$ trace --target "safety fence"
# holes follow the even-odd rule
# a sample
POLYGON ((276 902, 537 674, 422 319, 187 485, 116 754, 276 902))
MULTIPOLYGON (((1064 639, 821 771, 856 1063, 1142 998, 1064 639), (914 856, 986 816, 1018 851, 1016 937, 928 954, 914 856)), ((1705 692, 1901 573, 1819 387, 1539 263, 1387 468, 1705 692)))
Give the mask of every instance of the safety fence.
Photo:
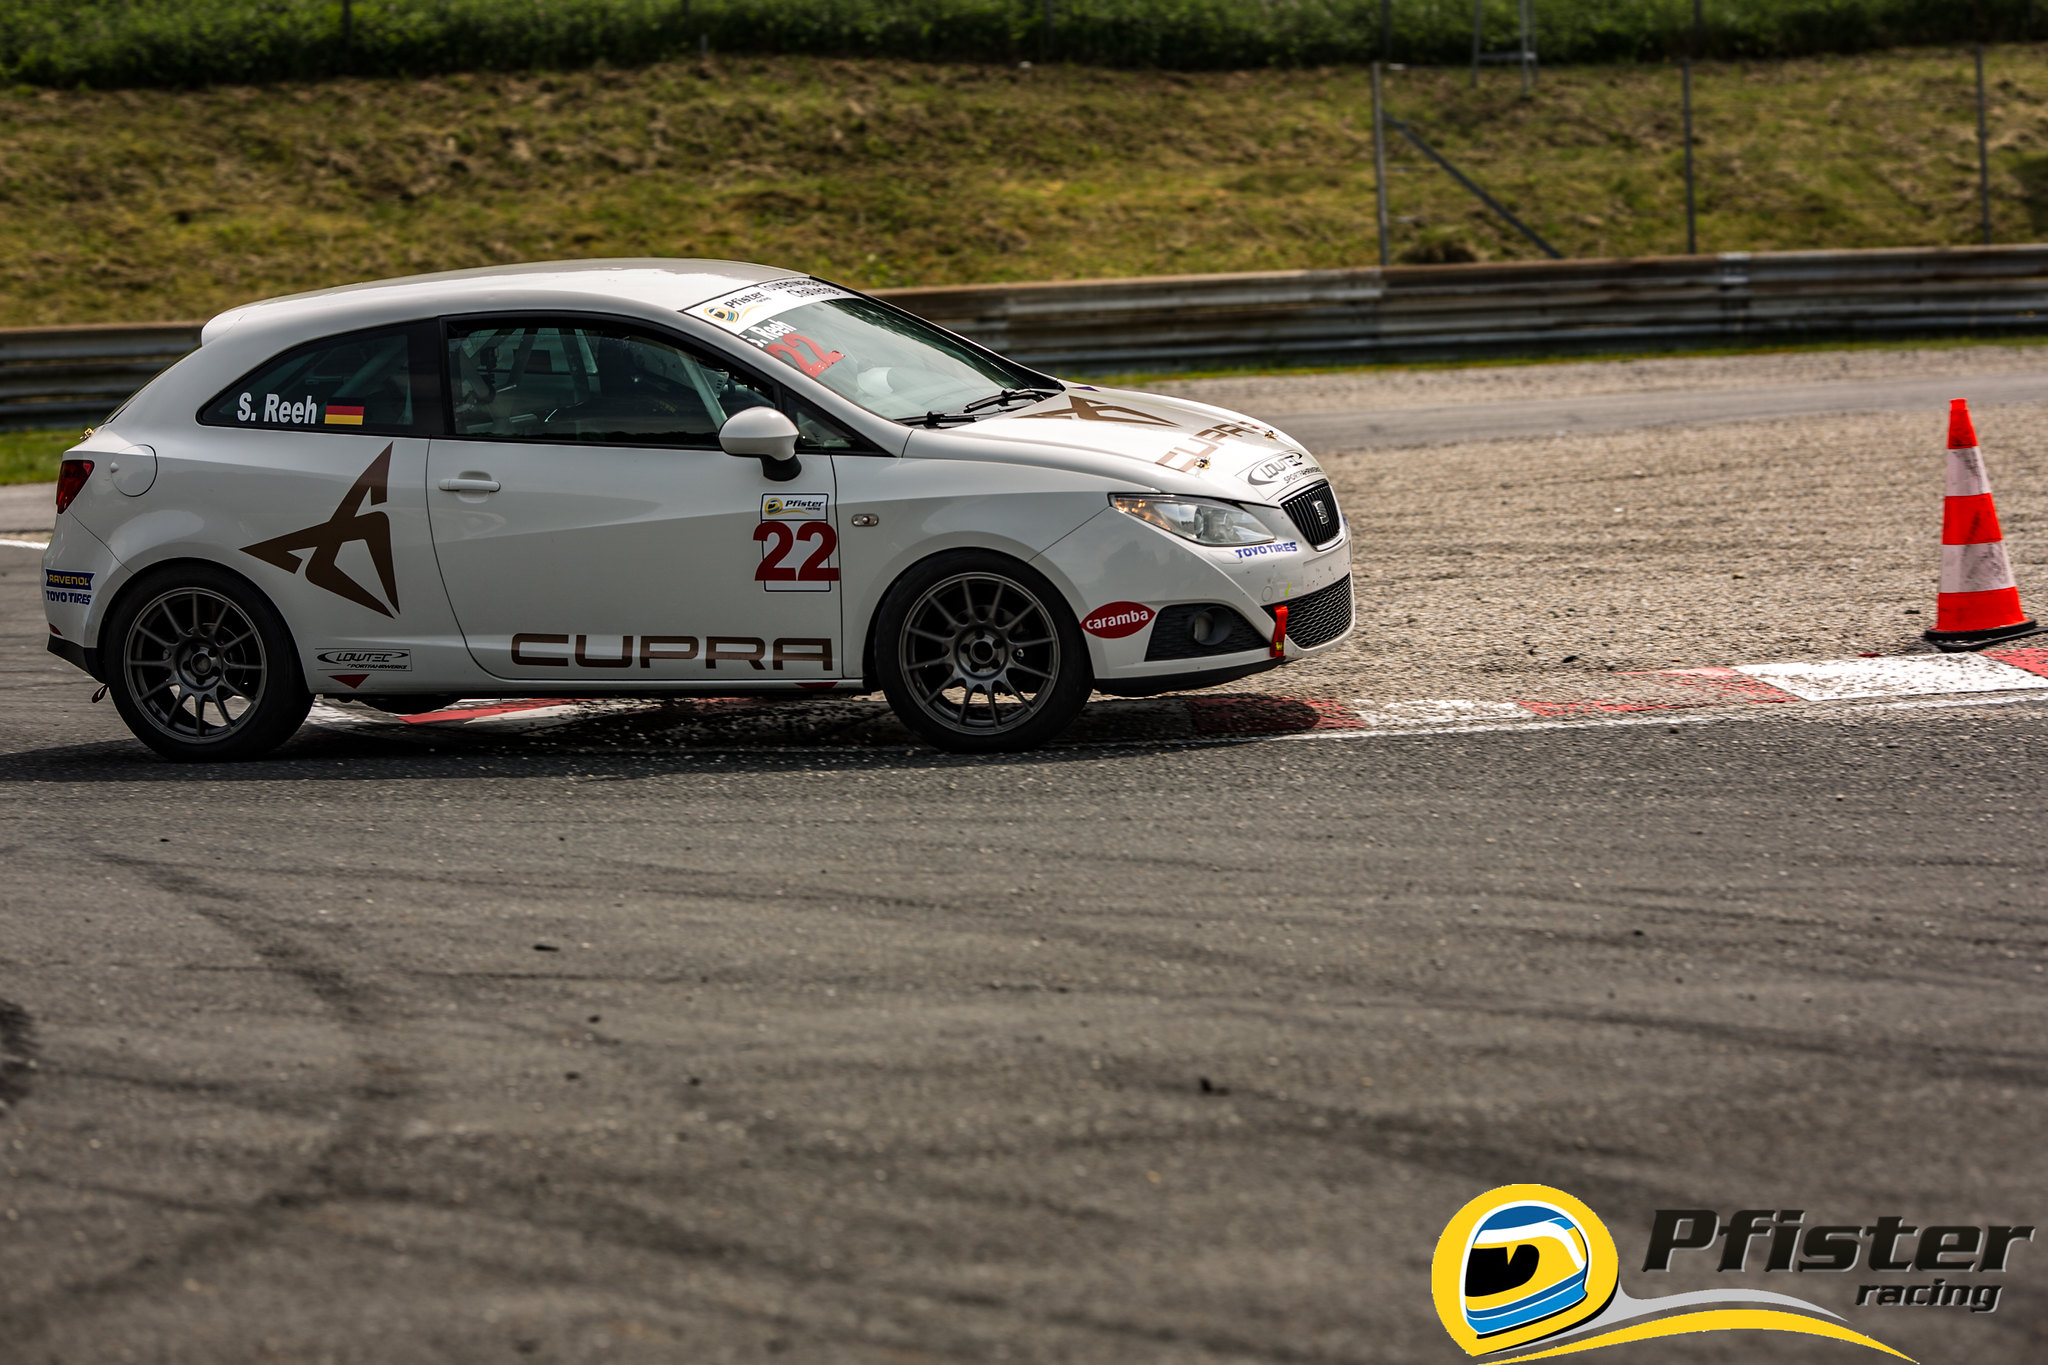
MULTIPOLYGON (((1969 248, 1767 253, 1273 272, 1073 282, 975 285, 877 291, 891 302, 1036 367, 1073 375, 1668 350, 1803 341, 2014 335, 2048 331, 2048 245, 1969 248)), ((0 330, 0 428, 52 426, 101 418, 129 393, 197 343, 198 323, 0 330)))

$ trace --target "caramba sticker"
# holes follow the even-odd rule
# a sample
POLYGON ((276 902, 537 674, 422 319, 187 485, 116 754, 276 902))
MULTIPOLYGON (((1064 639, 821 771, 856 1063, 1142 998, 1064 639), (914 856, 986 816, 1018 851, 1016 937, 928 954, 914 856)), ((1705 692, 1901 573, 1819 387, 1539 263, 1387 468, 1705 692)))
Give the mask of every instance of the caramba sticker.
POLYGON ((855 296, 848 291, 813 279, 793 278, 749 287, 684 310, 687 314, 703 318, 728 331, 738 334, 783 312, 808 304, 855 296))
POLYGON ((1322 473, 1319 465, 1304 452, 1288 451, 1262 460, 1243 470, 1242 478, 1254 487, 1264 487, 1276 484, 1285 485, 1322 473))
POLYGON ((316 652, 316 661, 325 667, 362 671, 411 671, 410 651, 402 649, 382 649, 326 648, 316 652))
POLYGON ((1089 613, 1081 623, 1084 630, 1099 637, 1112 639, 1130 636, 1141 630, 1152 621, 1156 613, 1142 604, 1126 601, 1108 603, 1089 613))
POLYGON ((760 562, 753 577, 768 591, 831 592, 841 573, 836 563, 837 533, 830 520, 830 494, 763 494, 760 518, 752 538, 761 546, 760 562))
POLYGON ((46 603, 72 605, 91 605, 94 573, 86 572, 46 569, 46 603))

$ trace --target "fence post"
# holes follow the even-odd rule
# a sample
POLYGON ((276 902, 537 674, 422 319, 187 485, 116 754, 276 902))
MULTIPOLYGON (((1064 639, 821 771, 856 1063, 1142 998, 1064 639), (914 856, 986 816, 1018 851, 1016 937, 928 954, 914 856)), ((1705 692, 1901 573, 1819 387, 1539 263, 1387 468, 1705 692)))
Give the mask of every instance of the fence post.
POLYGON ((1380 27, 1377 57, 1382 61, 1391 61, 1391 0, 1381 0, 1380 9, 1380 27))
POLYGON ((1701 42, 1702 30, 1701 0, 1694 0, 1694 22, 1690 41, 1682 60, 1682 93, 1687 254, 1697 254, 1695 178, 1692 100, 1692 59, 1701 42))
POLYGON ((1040 48, 1042 63, 1050 62, 1053 53, 1055 29, 1055 0, 1043 0, 1041 37, 1040 48))
POLYGON ((1382 63, 1376 60, 1372 66, 1372 119, 1379 262, 1382 269, 1390 264, 1389 225, 1389 208, 1382 85, 1382 63))
POLYGON ((1474 0, 1473 11, 1473 28, 1471 70, 1471 86, 1477 89, 1481 52, 1481 41, 1484 0, 1474 0))
POLYGON ((1983 43, 1979 42, 1975 48, 1977 123, 1980 171, 1980 196, 1983 243, 1988 246, 1993 243, 1993 234, 1988 169, 1988 147, 1983 43))

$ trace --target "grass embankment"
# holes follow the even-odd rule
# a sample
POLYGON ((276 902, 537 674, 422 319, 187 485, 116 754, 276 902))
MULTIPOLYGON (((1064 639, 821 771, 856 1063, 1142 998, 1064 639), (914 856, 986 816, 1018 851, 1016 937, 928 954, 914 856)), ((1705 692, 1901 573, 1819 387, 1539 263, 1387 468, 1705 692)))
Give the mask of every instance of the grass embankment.
MULTIPOLYGON (((1376 261, 1367 76, 1357 69, 1180 74, 791 59, 665 64, 642 70, 225 88, 196 92, 0 92, 0 325, 194 318, 255 297, 361 279, 518 260, 639 254, 755 258, 871 286, 1359 265, 1376 261)), ((1968 55, 1940 50, 1755 65, 1707 65, 1696 74, 1702 250, 1967 244, 1976 229, 1973 85, 1968 55)), ((1498 72, 1471 91, 1461 71, 1406 71, 1390 78, 1390 104, 1570 256, 1654 254, 1683 249, 1678 73, 1662 66, 1547 69, 1533 99, 1498 72)), ((2036 239, 2048 214, 2048 48, 1992 50, 1995 221, 2001 241, 2036 239)), ((1392 145, 1393 254, 1410 262, 1527 257, 1535 251, 1397 139, 1392 145)))
MULTIPOLYGON (((355 0, 346 40, 337 0, 13 0, 0 11, 0 78, 63 87, 192 86, 224 81, 579 67, 601 62, 630 65, 695 53, 703 42, 718 52, 998 61, 1046 55, 1100 64, 1185 69, 1232 69, 1385 59, 1457 63, 1469 53, 1472 11, 1461 3, 1393 6, 1387 51, 1381 51, 1380 0, 1058 0, 1049 7, 1034 0, 561 0, 355 0), (1049 38, 1043 15, 1056 14, 1049 38)), ((1745 58, 1856 52, 1893 45, 1984 40, 2027 41, 2048 36, 2048 19, 2025 0, 1711 0, 1694 55, 1745 58)), ((1575 0, 1543 7, 1535 37, 1546 60, 1568 62, 1668 58, 1694 45, 1688 0, 1575 0)), ((1488 0, 1481 6, 1489 50, 1515 46, 1517 0, 1488 0)))
POLYGON ((24 431, 0 431, 0 486, 56 480, 61 452, 77 442, 80 429, 72 427, 24 431))

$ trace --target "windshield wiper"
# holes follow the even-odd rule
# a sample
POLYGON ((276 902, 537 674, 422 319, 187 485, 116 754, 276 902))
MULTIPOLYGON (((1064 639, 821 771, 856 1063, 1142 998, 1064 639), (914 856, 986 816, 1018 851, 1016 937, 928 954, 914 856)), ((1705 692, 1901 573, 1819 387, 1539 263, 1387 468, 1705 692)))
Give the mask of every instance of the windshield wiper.
POLYGON ((970 423, 977 419, 967 412, 951 412, 929 411, 921 416, 898 419, 907 425, 919 425, 927 427, 938 427, 947 423, 970 423))
POLYGON ((1037 400, 1053 396, 1058 390, 1035 388, 1004 388, 994 394, 967 404, 960 410, 962 414, 971 413, 984 408, 1022 399, 1037 400))

